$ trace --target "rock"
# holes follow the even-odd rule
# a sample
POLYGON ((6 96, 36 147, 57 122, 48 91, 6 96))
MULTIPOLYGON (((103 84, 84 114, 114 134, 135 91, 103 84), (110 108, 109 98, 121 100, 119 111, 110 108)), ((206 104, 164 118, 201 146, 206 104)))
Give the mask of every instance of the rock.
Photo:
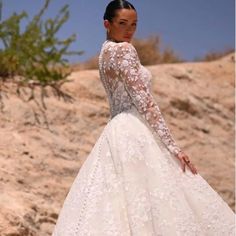
MULTIPOLYGON (((51 96, 45 99, 47 106, 44 116, 33 102, 26 103, 16 96, 10 84, 8 88, 8 96, 3 97, 4 111, 0 113, 0 153, 1 157, 0 168, 0 235, 23 236, 50 235, 69 188, 103 129, 108 121, 109 113, 108 103, 105 92, 99 79, 99 74, 97 70, 75 72, 70 76, 71 82, 64 85, 63 89, 72 95, 74 100, 68 103, 51 96), (40 123, 35 122, 37 118, 40 123)), ((234 211, 234 194, 234 64, 232 60, 233 54, 218 61, 171 64, 149 66, 148 68, 153 75, 153 94, 173 135, 178 143, 190 157, 195 164, 199 172, 225 200, 234 211)))

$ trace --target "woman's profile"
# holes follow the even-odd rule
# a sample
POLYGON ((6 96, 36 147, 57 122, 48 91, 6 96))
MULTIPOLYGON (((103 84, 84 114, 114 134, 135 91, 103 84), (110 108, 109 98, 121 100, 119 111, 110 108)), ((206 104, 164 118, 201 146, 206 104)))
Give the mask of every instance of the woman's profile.
POLYGON ((99 58, 99 66, 100 78, 106 92, 110 108, 110 118, 76 177, 66 197, 53 232, 52 236, 169 236, 203 236, 224 235, 231 236, 235 235, 235 214, 227 204, 197 171, 194 165, 187 155, 176 143, 151 92, 151 73, 141 65, 136 51, 131 42, 137 26, 137 12, 135 8, 130 2, 123 0, 114 0, 107 5, 104 16, 104 25, 107 31, 107 37, 102 46, 99 58))

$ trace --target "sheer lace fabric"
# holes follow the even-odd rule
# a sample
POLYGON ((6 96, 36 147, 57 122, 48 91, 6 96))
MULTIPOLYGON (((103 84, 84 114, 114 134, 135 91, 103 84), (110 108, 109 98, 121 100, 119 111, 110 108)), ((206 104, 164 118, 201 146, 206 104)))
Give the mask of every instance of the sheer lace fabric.
POLYGON ((194 175, 187 168, 185 173, 181 170, 179 162, 172 155, 178 148, 165 124, 157 105, 150 92, 150 74, 139 62, 135 49, 127 43, 118 44, 108 41, 103 45, 99 61, 101 78, 107 93, 111 111, 111 115, 109 120, 74 180, 65 200, 52 235, 57 236, 225 236, 235 236, 235 214, 226 203, 203 178, 200 174, 194 175))
POLYGON ((109 98, 111 110, 111 115, 112 117, 121 112, 130 108, 134 105, 143 117, 159 136, 170 152, 175 155, 180 151, 180 149, 173 138, 169 130, 158 106, 151 93, 151 87, 150 83, 151 79, 151 74, 146 68, 141 65, 136 51, 132 44, 124 42, 125 43, 117 43, 109 41, 106 41, 101 54, 100 55, 100 75, 107 92, 109 98))

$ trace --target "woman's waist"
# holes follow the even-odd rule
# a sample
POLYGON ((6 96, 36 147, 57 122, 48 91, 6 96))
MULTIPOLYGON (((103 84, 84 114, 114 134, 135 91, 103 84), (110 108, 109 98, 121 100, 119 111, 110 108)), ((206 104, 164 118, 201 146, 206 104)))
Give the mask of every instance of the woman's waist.
POLYGON ((120 119, 124 121, 124 120, 128 122, 130 120, 135 120, 141 122, 143 124, 148 125, 147 121, 145 119, 142 115, 137 109, 135 105, 133 105, 129 107, 129 108, 118 111, 111 113, 110 119, 109 120, 115 119, 116 120, 120 120, 120 119))
POLYGON ((134 114, 139 115, 139 113, 137 109, 134 105, 132 105, 128 107, 124 107, 117 109, 109 109, 111 110, 110 113, 110 119, 111 119, 118 115, 130 113, 134 114))

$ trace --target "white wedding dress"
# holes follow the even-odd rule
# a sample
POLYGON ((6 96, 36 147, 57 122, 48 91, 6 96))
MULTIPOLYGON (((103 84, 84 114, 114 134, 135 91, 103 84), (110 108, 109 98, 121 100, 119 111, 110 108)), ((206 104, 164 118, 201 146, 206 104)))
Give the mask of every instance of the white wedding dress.
POLYGON ((87 158, 80 169, 66 197, 53 232, 52 236, 184 236, 235 236, 235 214, 227 204, 220 196, 203 178, 200 174, 194 175, 186 166, 186 172, 182 171, 180 164, 174 154, 180 150, 173 138, 152 95, 150 85, 151 75, 149 71, 141 65, 135 49, 129 42, 117 43, 107 40, 102 47, 99 59, 100 78, 105 88, 109 101, 111 117, 87 158))

